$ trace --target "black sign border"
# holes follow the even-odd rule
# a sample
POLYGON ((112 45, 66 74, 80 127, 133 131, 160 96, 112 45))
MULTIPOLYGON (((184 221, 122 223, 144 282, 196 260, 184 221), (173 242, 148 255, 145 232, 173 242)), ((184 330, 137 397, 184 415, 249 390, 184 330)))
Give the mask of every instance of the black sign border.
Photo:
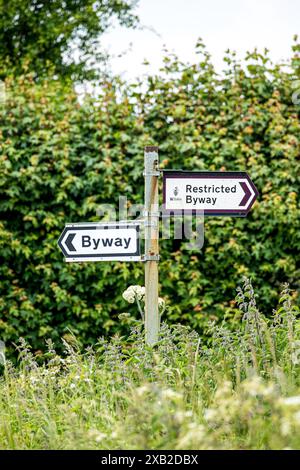
POLYGON ((59 247, 64 255, 66 259, 96 258, 112 258, 117 257, 127 258, 133 256, 141 256, 140 245, 140 224, 126 224, 118 225, 116 222, 116 225, 103 225, 95 223, 95 225, 78 225, 70 226, 70 224, 66 225, 57 242, 59 247), (62 244, 62 240, 64 239, 66 233, 70 231, 79 230, 96 230, 119 229, 126 229, 129 228, 135 228, 137 235, 137 248, 135 252, 127 254, 122 253, 104 254, 99 255, 99 254, 80 255, 72 254, 73 255, 68 254, 62 244))
POLYGON ((191 215, 202 214, 208 216, 227 216, 246 217, 253 205, 259 195, 258 191, 247 172, 243 171, 200 171, 178 170, 173 170, 163 169, 163 214, 176 215, 191 215), (166 179, 171 178, 181 179, 188 178, 198 178, 200 179, 213 177, 218 178, 246 178, 255 194, 247 210, 233 209, 222 210, 208 209, 204 210, 194 209, 166 209, 166 179))

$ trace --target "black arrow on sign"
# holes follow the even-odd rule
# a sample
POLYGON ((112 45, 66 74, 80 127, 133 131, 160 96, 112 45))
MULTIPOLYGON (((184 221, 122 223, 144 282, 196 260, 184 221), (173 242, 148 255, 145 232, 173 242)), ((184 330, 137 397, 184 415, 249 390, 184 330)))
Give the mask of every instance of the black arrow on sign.
POLYGON ((243 206, 247 203, 251 196, 251 191, 250 191, 248 186, 247 183, 243 182, 240 182, 240 184, 245 193, 242 200, 239 205, 239 206, 243 206))
POLYGON ((68 235, 65 241, 65 244, 69 251, 72 252, 76 251, 76 249, 73 245, 72 242, 76 234, 72 234, 72 233, 68 235))

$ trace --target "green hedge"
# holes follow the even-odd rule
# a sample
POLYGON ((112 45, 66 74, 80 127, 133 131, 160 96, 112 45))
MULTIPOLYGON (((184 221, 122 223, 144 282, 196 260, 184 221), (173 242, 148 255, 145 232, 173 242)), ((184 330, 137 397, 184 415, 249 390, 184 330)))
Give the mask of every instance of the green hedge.
POLYGON ((36 349, 43 348, 45 338, 56 340, 72 329, 85 344, 94 341, 100 335, 124 330, 117 315, 128 308, 121 296, 128 284, 143 284, 143 266, 139 263, 103 263, 65 264, 56 242, 66 222, 95 221, 97 207, 102 203, 118 203, 118 195, 125 195, 134 203, 143 202, 143 149, 145 145, 159 145, 161 168, 200 170, 245 170, 250 174, 260 193, 259 199, 246 219, 216 217, 205 220, 205 246, 200 252, 186 250, 185 241, 162 240, 160 270, 161 294, 169 301, 168 321, 178 321, 202 328, 207 320, 225 315, 229 322, 237 312, 233 300, 236 286, 243 275, 251 277, 266 311, 273 304, 279 284, 287 280, 293 289, 299 286, 300 211, 298 198, 300 167, 300 105, 293 103, 294 83, 300 77, 297 47, 289 68, 271 65, 265 55, 251 54, 243 68, 228 54, 226 72, 220 77, 214 71, 207 54, 199 44, 199 63, 189 66, 179 63, 175 57, 166 57, 164 73, 133 84, 126 84, 117 79, 111 79, 98 86, 98 98, 88 97, 79 105, 75 92, 56 81, 33 82, 29 74, 19 77, 9 77, 6 82, 6 99, 0 103, 1 137, 0 162, 0 338, 10 344, 20 336, 25 336, 36 349))

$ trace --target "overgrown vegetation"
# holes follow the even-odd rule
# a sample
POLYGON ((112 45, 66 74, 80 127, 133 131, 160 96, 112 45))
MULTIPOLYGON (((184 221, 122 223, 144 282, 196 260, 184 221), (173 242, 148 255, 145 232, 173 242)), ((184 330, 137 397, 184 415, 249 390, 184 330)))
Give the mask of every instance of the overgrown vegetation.
POLYGON ((82 352, 77 340, 71 336, 64 342, 65 356, 57 355, 50 341, 43 365, 39 365, 24 340, 19 343, 20 366, 16 370, 9 361, 5 363, 3 376, 0 382, 0 449, 235 449, 300 449, 300 332, 297 307, 293 303, 290 289, 285 285, 281 294, 278 308, 269 319, 263 316, 258 309, 251 283, 245 279, 243 288, 238 290, 237 300, 242 318, 239 326, 232 331, 225 322, 221 326, 210 324, 210 345, 205 345, 197 333, 182 325, 163 325, 159 344, 153 349, 145 346, 141 323, 125 315, 125 320, 132 323, 129 339, 117 335, 109 341, 101 338, 95 346, 82 352))
POLYGON ((76 336, 86 345, 94 342, 99 334, 126 333, 126 326, 119 323, 118 314, 126 308, 121 293, 129 283, 143 284, 143 266, 139 263, 87 263, 79 265, 65 264, 56 244, 65 222, 95 221, 100 204, 113 203, 117 209, 119 196, 127 196, 131 203, 143 203, 143 147, 150 144, 159 145, 161 168, 200 170, 247 170, 261 194, 247 218, 205 218, 205 247, 200 251, 187 249, 186 240, 162 240, 160 269, 161 293, 170 306, 166 314, 168 323, 179 322, 198 329, 207 327, 207 322, 218 317, 234 323, 237 311, 233 298, 234 290, 242 275, 250 276, 255 283, 264 313, 269 314, 281 282, 289 282, 295 292, 299 286, 300 213, 299 208, 300 141, 299 104, 293 98, 299 78, 299 45, 295 43, 293 55, 288 67, 272 64, 266 54, 250 53, 244 66, 237 63, 233 55, 226 55, 228 67, 222 76, 217 75, 203 46, 198 43, 199 61, 192 65, 181 64, 175 57, 166 56, 163 74, 149 77, 143 81, 126 85, 117 78, 99 84, 98 98, 88 97, 80 104, 72 88, 50 79, 35 83, 33 74, 6 77, 6 91, 0 102, 0 258, 0 338, 9 345, 23 335, 35 350, 43 349, 45 337, 57 342, 71 328, 76 336))

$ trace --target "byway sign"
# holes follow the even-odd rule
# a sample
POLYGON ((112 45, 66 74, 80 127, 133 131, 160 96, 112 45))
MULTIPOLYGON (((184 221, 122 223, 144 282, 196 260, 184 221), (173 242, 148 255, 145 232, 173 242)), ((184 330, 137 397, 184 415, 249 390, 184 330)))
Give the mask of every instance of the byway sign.
POLYGON ((197 172, 166 170, 163 173, 163 201, 165 213, 183 213, 190 214, 204 211, 204 215, 225 215, 246 216, 258 196, 258 192, 255 186, 246 172, 211 172, 207 171, 197 172))
POLYGON ((111 261, 115 260, 122 261, 141 261, 140 250, 140 241, 139 236, 140 222, 114 222, 112 223, 88 223, 66 224, 64 229, 58 241, 58 245, 64 255, 67 262, 94 261, 111 261))

